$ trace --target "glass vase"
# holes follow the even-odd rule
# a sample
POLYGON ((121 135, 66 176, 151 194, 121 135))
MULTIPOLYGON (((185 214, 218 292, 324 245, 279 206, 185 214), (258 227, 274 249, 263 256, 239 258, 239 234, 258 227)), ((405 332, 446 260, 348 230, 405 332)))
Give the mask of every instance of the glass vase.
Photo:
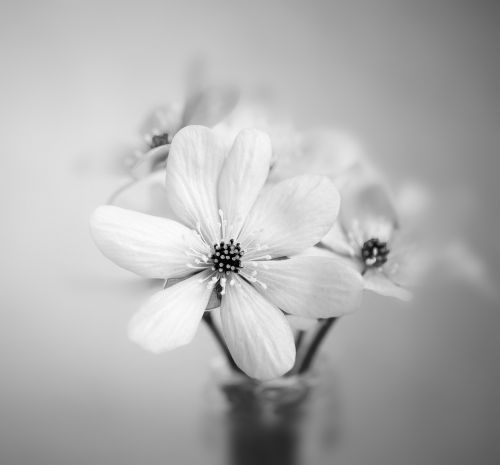
POLYGON ((301 375, 283 376, 274 380, 259 382, 233 370, 222 360, 217 360, 214 364, 210 386, 207 391, 207 435, 211 459, 210 463, 233 465, 303 465, 327 463, 338 434, 337 398, 333 381, 333 372, 322 362, 317 369, 301 375))

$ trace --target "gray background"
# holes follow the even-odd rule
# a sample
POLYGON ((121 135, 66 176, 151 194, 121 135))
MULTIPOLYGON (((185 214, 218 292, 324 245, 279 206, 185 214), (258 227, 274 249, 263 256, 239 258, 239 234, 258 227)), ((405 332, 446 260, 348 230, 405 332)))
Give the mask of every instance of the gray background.
MULTIPOLYGON (((210 361, 218 350, 203 327, 192 345, 158 358, 141 351, 126 339, 126 321, 150 292, 139 280, 104 260, 90 241, 87 224, 89 213, 123 182, 116 167, 118 156, 151 106, 181 94, 186 68, 195 57, 204 57, 218 76, 250 87, 264 83, 274 88, 300 127, 325 122, 355 131, 383 167, 397 179, 409 177, 423 180, 435 193, 437 213, 436 235, 462 235, 488 262, 493 283, 498 281, 500 95, 498 2, 479 1, 182 1, 20 1, 0 4, 0 151, 2 220, 0 230, 0 269, 2 280, 0 320, 0 462, 7 465, 162 464, 204 463, 206 422, 203 412, 210 361)), ((342 437, 335 452, 337 464, 498 464, 498 304, 465 285, 445 283, 435 286, 409 306, 371 295, 357 314, 341 322, 324 346, 337 377, 342 437)))

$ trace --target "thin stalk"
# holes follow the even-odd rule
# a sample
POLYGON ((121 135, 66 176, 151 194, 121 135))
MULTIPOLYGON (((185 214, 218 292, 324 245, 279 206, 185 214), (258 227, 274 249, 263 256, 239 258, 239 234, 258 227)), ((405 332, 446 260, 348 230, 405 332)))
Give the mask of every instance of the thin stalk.
POLYGON ((240 373, 243 373, 241 369, 237 366, 230 353, 221 334, 220 333, 213 320, 211 312, 206 311, 203 316, 203 319, 207 325, 220 347, 226 357, 227 360, 233 370, 240 373))
POLYGON ((296 351, 298 352, 303 341, 305 333, 305 331, 301 330, 299 330, 297 334, 295 339, 296 351))
POLYGON ((299 358, 298 356, 300 353, 300 349, 304 340, 304 339, 306 332, 303 330, 299 330, 296 335, 295 339, 296 355, 296 360, 295 364, 290 371, 285 374, 286 377, 292 376, 296 374, 298 369, 299 358))
POLYGON ((298 373, 301 374, 307 371, 310 367, 314 359, 321 344, 328 332, 338 319, 339 318, 331 318, 320 321, 320 325, 313 339, 302 360, 298 373))

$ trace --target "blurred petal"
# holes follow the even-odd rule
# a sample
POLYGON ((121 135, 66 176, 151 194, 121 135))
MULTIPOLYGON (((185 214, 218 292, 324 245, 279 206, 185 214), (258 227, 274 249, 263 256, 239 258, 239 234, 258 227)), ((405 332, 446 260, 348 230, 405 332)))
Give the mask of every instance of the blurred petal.
POLYGON ((129 326, 129 338, 145 349, 155 353, 166 351, 188 344, 193 338, 208 302, 211 292, 201 280, 209 275, 210 271, 204 271, 155 294, 151 298, 131 320, 129 326))
POLYGON ((247 129, 239 133, 224 164, 220 177, 219 186, 219 205, 222 210, 231 234, 225 239, 236 238, 244 221, 266 181, 268 175, 272 149, 269 137, 262 131, 247 129))
POLYGON ((369 239, 376 238, 384 242, 389 241, 395 228, 397 227, 397 215, 394 206, 388 193, 384 186, 378 183, 361 183, 351 182, 346 188, 342 190, 342 206, 339 217, 342 226, 348 235, 351 234, 360 246, 369 239))
POLYGON ((284 260, 272 260, 265 263, 265 267, 256 267, 257 273, 256 278, 267 286, 263 289, 258 287, 259 291, 274 304, 285 312, 304 317, 315 318, 327 318, 336 317, 350 312, 360 306, 363 290, 363 279, 357 271, 332 257, 306 256, 297 256, 284 260))
POLYGON ((302 331, 306 331, 314 327, 317 323, 317 319, 298 316, 296 315, 285 315, 291 327, 296 330, 302 331))
POLYGON ((329 128, 322 128, 308 131, 301 134, 295 144, 297 148, 295 151, 288 151, 288 156, 284 156, 278 159, 276 168, 280 176, 288 177, 299 174, 311 174, 324 175, 335 178, 345 173, 363 158, 363 149, 357 140, 345 133, 329 128))
POLYGON ((325 247, 321 243, 317 246, 311 247, 293 257, 302 256, 315 256, 331 258, 333 257, 335 260, 341 262, 343 265, 352 269, 357 273, 361 274, 365 268, 365 265, 356 257, 350 257, 340 254, 325 247))
POLYGON ((180 101, 175 102, 171 102, 167 105, 156 108, 147 116, 142 125, 140 131, 146 137, 155 134, 167 133, 172 136, 180 129, 181 119, 182 119, 183 105, 180 101))
POLYGON ((408 290, 399 286, 386 277, 381 270, 369 270, 364 274, 365 289, 372 291, 383 296, 394 297, 404 301, 409 301, 412 297, 412 293, 408 290))
MULTIPOLYGON (((142 178, 152 172, 158 167, 160 163, 164 163, 168 155, 170 148, 170 144, 167 144, 154 148, 141 155, 137 162, 130 168, 130 171, 133 176, 138 179, 142 178)), ((165 171, 161 170, 163 175, 165 171)), ((164 181, 164 175, 163 177, 163 183, 164 181)))
POLYGON ((405 225, 421 222, 425 217, 426 212, 429 212, 431 203, 431 192, 426 186, 414 181, 407 181, 403 183, 398 191, 395 201, 397 210, 400 218, 403 218, 405 225))
POLYGON ((226 293, 222 300, 221 311, 222 331, 232 356, 240 368, 251 377, 262 380, 271 379, 282 375, 291 369, 295 361, 295 349, 293 333, 283 313, 268 301, 243 279, 236 277, 236 286, 227 286, 226 293))
POLYGON ((430 251, 423 247, 422 242, 418 247, 416 241, 412 238, 405 234, 398 232, 394 237, 389 246, 390 250, 388 258, 388 262, 384 265, 383 270, 390 280, 401 286, 414 286, 418 284, 423 276, 431 267, 430 251))
POLYGON ((176 219, 175 215, 168 201, 167 192, 165 186, 165 175, 164 171, 157 171, 141 179, 128 184, 114 194, 110 201, 110 204, 123 208, 155 216, 158 216, 172 219, 176 219))
MULTIPOLYGON (((273 257, 290 256, 318 243, 331 228, 338 214, 340 199, 338 192, 332 183, 326 177, 310 175, 304 175, 283 181, 275 185, 263 189, 251 211, 243 227, 239 240, 243 244, 253 241, 266 247, 265 254, 269 254, 273 257)), ((257 250, 246 254, 247 260, 263 254, 257 250)))
POLYGON ((191 95, 186 104, 182 121, 182 126, 195 125, 201 125, 211 127, 223 120, 235 107, 238 102, 239 97, 239 93, 235 88, 220 86, 213 86, 197 92, 191 95))
POLYGON ((183 129, 173 138, 167 163, 166 176, 166 185, 167 195, 173 210, 183 223, 190 227, 195 229, 199 223, 203 236, 211 242, 218 242, 220 238, 220 228, 216 225, 220 221, 218 213, 217 186, 220 172, 224 162, 224 149, 219 142, 218 138, 207 128, 200 126, 190 126, 183 129))
POLYGON ((355 255, 355 250, 349 242, 344 232, 340 226, 339 221, 336 221, 328 233, 322 238, 321 243, 329 248, 333 251, 339 254, 350 257, 355 255))
POLYGON ((181 277, 193 272, 187 266, 188 258, 185 253, 191 247, 203 251, 203 244, 193 232, 181 224, 169 219, 156 217, 112 206, 101 206, 95 210, 90 222, 91 232, 95 242, 104 255, 118 265, 128 270, 149 278, 158 278, 181 277))

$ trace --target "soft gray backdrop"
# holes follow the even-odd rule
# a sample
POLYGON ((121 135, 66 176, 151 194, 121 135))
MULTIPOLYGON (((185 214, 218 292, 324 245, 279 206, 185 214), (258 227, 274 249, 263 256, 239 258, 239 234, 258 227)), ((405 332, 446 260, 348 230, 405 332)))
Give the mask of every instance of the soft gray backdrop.
MULTIPOLYGON (((326 122, 353 130, 393 176, 421 179, 449 200, 438 216, 445 219, 448 212, 473 247, 488 259, 493 283, 498 281, 500 103, 499 42, 500 19, 498 3, 493 1, 233 1, 3 1, 0 6, 0 151, 2 220, 0 262, 2 283, 0 321, 0 462, 7 465, 204 464, 206 423, 202 414, 209 364, 217 349, 203 327, 192 345, 158 358, 141 351, 126 340, 126 321, 152 290, 105 260, 92 245, 87 229, 88 216, 122 181, 115 168, 117 157, 151 106, 181 94, 187 66, 197 57, 204 57, 218 77, 252 86, 264 83, 274 88, 300 126, 326 122)), ((370 295, 359 313, 340 323, 325 346, 338 379, 343 435, 336 452, 336 463, 396 465, 498 464, 498 376, 499 326, 498 305, 466 285, 438 285, 410 307, 370 295)))

